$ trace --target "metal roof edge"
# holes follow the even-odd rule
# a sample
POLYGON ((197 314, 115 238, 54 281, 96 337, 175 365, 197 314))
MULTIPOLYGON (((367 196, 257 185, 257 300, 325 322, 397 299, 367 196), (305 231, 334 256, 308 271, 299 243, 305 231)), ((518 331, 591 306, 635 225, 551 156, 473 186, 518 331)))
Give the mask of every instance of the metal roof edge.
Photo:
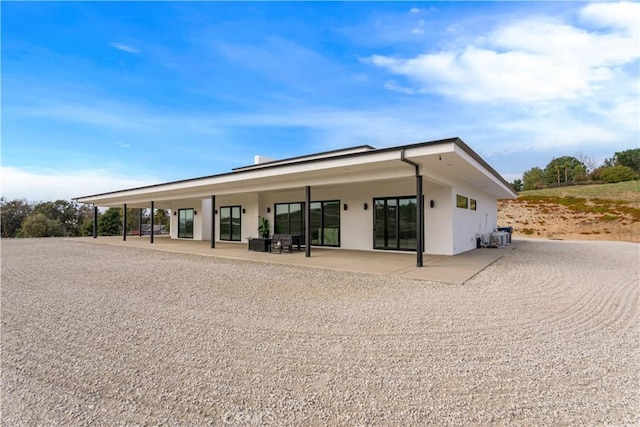
MULTIPOLYGON (((283 159, 279 159, 270 161, 264 163, 249 165, 233 168, 232 171, 240 171, 248 169, 255 169, 269 166, 278 163, 284 163, 307 158, 343 152, 351 150, 360 149, 369 149, 362 152, 369 152, 377 149, 376 148, 367 144, 333 150, 315 153, 292 157, 283 159)), ((316 158, 313 160, 319 160, 326 157, 321 157, 320 158, 316 158)), ((346 153, 349 154, 355 154, 353 153, 346 153)))

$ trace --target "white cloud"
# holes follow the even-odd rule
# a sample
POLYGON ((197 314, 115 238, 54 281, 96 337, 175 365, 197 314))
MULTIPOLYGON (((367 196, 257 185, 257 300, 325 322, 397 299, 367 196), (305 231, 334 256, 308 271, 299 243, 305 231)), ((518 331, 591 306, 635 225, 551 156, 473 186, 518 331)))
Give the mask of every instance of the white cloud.
POLYGON ((385 83, 384 87, 389 90, 395 91, 406 95, 411 95, 416 93, 416 90, 415 90, 411 88, 399 85, 397 82, 393 81, 389 81, 385 83))
MULTIPOLYGON (((640 16, 640 4, 607 4, 588 5, 580 11, 582 19, 607 28, 593 31, 567 24, 548 17, 534 17, 506 24, 479 38, 473 44, 423 54, 406 59, 377 55, 370 56, 371 63, 392 73, 405 76, 421 89, 466 101, 479 102, 503 102, 524 103, 540 101, 570 100, 593 94, 602 88, 602 83, 613 79, 614 74, 623 66, 637 60, 640 56, 637 23, 640 16)), ((629 80, 637 76, 622 76, 629 80)))
POLYGON ((417 14, 421 12, 421 9, 417 8, 416 9, 415 7, 410 9, 410 13, 415 14, 417 14))
POLYGON ((637 3, 629 2, 620 2, 618 3, 593 3, 586 6, 581 10, 580 16, 583 21, 604 27, 626 28, 628 30, 637 34, 640 29, 638 25, 638 21, 640 17, 640 7, 637 3))
POLYGON ((65 173, 58 171, 34 171, 13 167, 0 166, 2 181, 2 196, 8 199, 25 198, 30 201, 45 201, 61 199, 66 200, 76 197, 118 190, 125 188, 133 188, 161 182, 161 179, 149 177, 126 177, 114 175, 113 171, 96 169, 92 170, 76 170, 65 173))
POLYGON ((140 52, 139 50, 131 46, 117 42, 110 42, 109 45, 110 46, 114 48, 128 53, 135 54, 139 54, 140 52))

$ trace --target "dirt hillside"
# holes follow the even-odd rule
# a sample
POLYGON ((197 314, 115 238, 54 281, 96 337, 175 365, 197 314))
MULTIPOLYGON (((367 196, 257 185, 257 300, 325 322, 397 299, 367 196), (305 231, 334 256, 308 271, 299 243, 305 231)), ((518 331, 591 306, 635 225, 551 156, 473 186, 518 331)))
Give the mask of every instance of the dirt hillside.
POLYGON ((531 192, 522 193, 517 200, 503 200, 498 202, 498 223, 502 226, 514 226, 514 237, 537 237, 551 239, 592 240, 608 240, 640 242, 640 203, 636 200, 638 195, 633 189, 630 197, 626 194, 622 196, 608 189, 620 187, 601 187, 599 197, 592 197, 593 190, 584 197, 574 191, 574 195, 569 196, 566 192, 556 191, 555 193, 531 192), (611 194, 613 198, 607 199, 607 193, 611 194))

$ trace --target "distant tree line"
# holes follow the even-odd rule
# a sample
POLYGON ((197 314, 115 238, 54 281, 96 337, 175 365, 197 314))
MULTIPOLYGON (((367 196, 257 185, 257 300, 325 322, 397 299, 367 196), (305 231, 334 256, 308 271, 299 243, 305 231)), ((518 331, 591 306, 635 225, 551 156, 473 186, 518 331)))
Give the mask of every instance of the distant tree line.
POLYGON ((640 147, 615 153, 613 157, 605 159, 602 165, 597 168, 594 160, 580 154, 576 157, 566 156, 555 158, 543 169, 534 167, 524 172, 523 178, 514 180, 512 186, 517 191, 524 191, 552 187, 596 183, 612 183, 635 180, 640 177, 640 147))
MULTIPOLYGON (((68 237, 89 236, 93 234, 93 208, 87 205, 82 205, 72 201, 60 200, 35 203, 30 203, 24 199, 16 199, 7 201, 3 196, 0 200, 1 237, 5 238, 22 237, 68 237)), ((97 230, 99 235, 103 236, 122 235, 123 208, 110 207, 104 213, 98 212, 97 230)), ((127 208, 127 231, 140 230, 140 211, 137 209, 127 208)), ((154 216, 153 224, 162 225, 168 230, 170 221, 168 211, 163 209, 157 209, 154 216)), ((142 212, 142 225, 150 223, 150 213, 145 208, 142 212)))

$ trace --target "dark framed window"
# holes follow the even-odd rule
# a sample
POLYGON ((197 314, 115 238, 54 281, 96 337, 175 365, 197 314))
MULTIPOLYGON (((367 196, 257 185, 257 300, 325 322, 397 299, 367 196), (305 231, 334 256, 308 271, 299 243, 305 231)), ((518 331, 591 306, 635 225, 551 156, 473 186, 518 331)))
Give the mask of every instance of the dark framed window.
POLYGON ((225 206, 220 208, 220 240, 231 241, 241 241, 241 206, 225 206))
POLYGON ((332 200, 330 201, 321 201, 311 202, 310 208, 311 212, 310 219, 311 245, 340 247, 340 200, 332 200))
POLYGON ((476 203, 477 203, 475 199, 470 199, 470 209, 475 211, 476 209, 477 211, 477 207, 476 203))
POLYGON ((304 202, 295 202, 293 203, 280 203, 274 205, 275 216, 274 227, 274 234, 281 234, 304 235, 304 202))
POLYGON ((378 249, 415 251, 417 247, 417 208, 416 197, 402 197, 380 198, 374 199, 374 248, 378 249))
POLYGON ((459 208, 468 209, 468 201, 469 199, 467 197, 459 195, 456 195, 456 206, 459 208))
POLYGON ((178 209, 178 238, 193 238, 193 227, 194 213, 194 209, 178 209))
MULTIPOLYGON (((312 201, 310 205, 311 214, 310 219, 311 245, 318 246, 329 246, 340 247, 340 200, 331 200, 329 201, 312 201)), ((293 202, 291 203, 279 203, 274 205, 275 218, 274 221, 274 234, 290 234, 303 236, 305 232, 304 210, 305 206, 305 202, 293 202)))

